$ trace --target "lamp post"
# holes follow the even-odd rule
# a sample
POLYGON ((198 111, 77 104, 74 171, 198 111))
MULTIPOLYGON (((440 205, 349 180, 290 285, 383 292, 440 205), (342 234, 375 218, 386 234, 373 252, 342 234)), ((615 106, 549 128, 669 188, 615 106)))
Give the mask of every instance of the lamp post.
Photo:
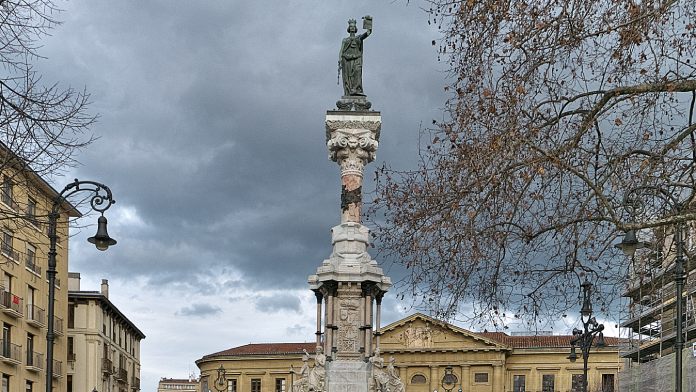
POLYGON ((588 360, 594 339, 597 337, 596 347, 602 347, 605 345, 603 335, 604 325, 598 323, 592 315, 592 308, 591 299, 592 285, 587 279, 581 284, 583 295, 583 301, 581 311, 581 321, 583 325, 583 330, 575 328, 573 330, 574 337, 570 340, 571 346, 571 350, 570 354, 567 358, 574 363, 577 359, 576 346, 580 348, 583 360, 583 372, 582 391, 587 392, 588 384, 588 360))
MULTIPOLYGON (((685 220, 676 220, 674 238, 676 245, 676 254, 674 271, 676 311, 675 317, 676 333, 674 346, 675 356, 675 392, 682 392, 682 353, 684 346, 683 327, 683 293, 686 276, 684 268, 684 251, 685 245, 683 235, 685 220)), ((641 198, 649 196, 655 197, 665 202, 669 208, 671 213, 679 217, 683 211, 684 204, 678 200, 670 193, 664 189, 656 186, 641 186, 630 189, 624 196, 623 205, 632 216, 642 215, 645 211, 645 204, 641 198)), ((628 230, 621 243, 616 246, 629 256, 633 256, 636 250, 644 246, 644 243, 638 241, 634 230, 628 230)))
POLYGON ((53 199, 52 209, 48 216, 49 220, 48 233, 50 244, 48 255, 48 266, 47 273, 49 286, 48 291, 48 309, 46 363, 46 392, 52 392, 53 362, 53 346, 55 338, 54 329, 54 310, 56 267, 57 224, 61 205, 71 196, 77 193, 84 192, 92 193, 90 204, 91 209, 100 213, 97 232, 94 236, 89 238, 89 242, 94 244, 99 250, 104 251, 110 246, 116 244, 116 240, 109 237, 107 230, 107 221, 103 214, 114 202, 111 191, 107 186, 93 181, 80 181, 76 179, 68 185, 53 199))
MULTIPOLYGON (((444 391, 448 392, 452 392, 452 391, 456 386, 457 381, 458 381, 457 377, 453 373, 453 367, 449 364, 445 369, 445 373, 441 381, 441 385, 444 391)), ((461 387, 459 391, 461 392, 461 387)))

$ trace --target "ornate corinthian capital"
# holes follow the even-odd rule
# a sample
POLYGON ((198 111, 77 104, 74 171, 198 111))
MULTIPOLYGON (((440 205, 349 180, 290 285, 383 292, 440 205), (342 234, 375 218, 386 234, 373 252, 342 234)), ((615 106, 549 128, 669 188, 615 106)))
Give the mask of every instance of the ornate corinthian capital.
POLYGON ((336 119, 332 119, 327 115, 326 125, 327 147, 329 151, 329 159, 340 164, 342 175, 352 174, 361 176, 365 165, 375 159, 381 127, 381 120, 379 116, 341 115, 336 119))

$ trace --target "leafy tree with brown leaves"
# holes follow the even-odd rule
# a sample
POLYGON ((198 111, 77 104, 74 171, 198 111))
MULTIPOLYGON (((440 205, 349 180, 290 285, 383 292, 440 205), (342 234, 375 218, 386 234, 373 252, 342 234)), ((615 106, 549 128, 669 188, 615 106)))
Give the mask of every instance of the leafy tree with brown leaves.
POLYGON ((421 153, 418 169, 401 172, 384 167, 377 172, 377 198, 373 208, 373 219, 383 256, 405 266, 410 272, 402 285, 422 306, 443 317, 462 317, 500 325, 518 318, 531 322, 557 317, 578 304, 579 283, 585 276, 596 284, 595 308, 608 313, 624 287, 629 261, 613 248, 625 230, 658 226, 696 217, 688 207, 679 217, 666 208, 657 197, 650 200, 654 211, 634 220, 623 207, 623 194, 637 185, 659 186, 687 203, 693 198, 696 140, 693 114, 696 97, 696 3, 689 0, 540 0, 529 1, 479 0, 454 1, 430 0, 430 23, 437 23, 443 36, 438 45, 440 60, 448 65, 452 82, 445 89, 451 93, 444 120, 436 122, 421 153))

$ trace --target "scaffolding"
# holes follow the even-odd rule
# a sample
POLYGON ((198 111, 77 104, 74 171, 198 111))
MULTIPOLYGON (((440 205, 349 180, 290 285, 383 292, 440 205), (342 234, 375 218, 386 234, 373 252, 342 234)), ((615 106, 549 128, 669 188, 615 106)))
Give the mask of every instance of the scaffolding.
MULTIPOLYGON (((619 324, 626 338, 620 349, 620 354, 625 360, 625 366, 619 377, 620 391, 661 391, 674 390, 676 322, 676 293, 674 277, 674 252, 669 251, 674 248, 672 235, 664 235, 654 240, 652 248, 634 258, 627 286, 622 295, 629 299, 628 314, 626 320, 619 324)), ((687 277, 683 293, 685 313, 682 315, 685 350, 681 353, 683 357, 683 365, 684 391, 696 392, 696 358, 692 346, 696 340, 696 264, 688 257, 685 268, 687 277)), ((691 245, 686 247, 690 249, 694 249, 691 245)))

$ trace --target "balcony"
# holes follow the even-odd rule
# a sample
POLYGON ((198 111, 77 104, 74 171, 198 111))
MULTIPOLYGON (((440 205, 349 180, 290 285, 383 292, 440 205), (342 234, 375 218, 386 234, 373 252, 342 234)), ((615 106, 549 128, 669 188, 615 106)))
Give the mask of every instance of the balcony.
POLYGON ((0 358, 3 362, 15 365, 21 364, 21 346, 12 343, 4 340, 0 340, 0 358))
POLYGON ((26 367, 27 370, 32 372, 37 373, 43 370, 45 362, 43 354, 35 352, 27 352, 27 356, 26 367))
POLYGON ((31 256, 27 255, 26 257, 25 255, 25 267, 30 271, 36 275, 40 277, 42 272, 41 267, 37 265, 35 256, 31 256))
POLYGON ((140 390, 140 379, 137 377, 132 377, 131 380, 131 389, 136 390, 140 390))
POLYGON ((102 358, 102 373, 106 374, 108 375, 113 374, 113 365, 111 360, 107 358, 102 358))
POLYGON ((38 328, 42 328, 46 326, 46 321, 45 310, 35 305, 27 305, 27 310, 26 317, 27 323, 38 328))
POLYGON ((0 254, 1 254, 10 260, 16 263, 19 263, 20 259, 19 253, 15 250, 7 243, 3 241, 0 244, 0 254))
POLYGON ((22 317, 23 313, 22 312, 22 298, 8 291, 3 290, 0 294, 0 307, 4 313, 14 318, 22 317))
POLYGON ((127 370, 121 367, 119 367, 117 372, 116 375, 116 380, 122 383, 127 383, 128 381, 128 377, 127 370))
POLYGON ((53 377, 56 378, 62 378, 63 373, 62 372, 62 362, 57 360, 53 360, 53 377))
POLYGON ((54 317, 54 333, 57 335, 63 335, 64 333, 63 319, 59 317, 55 316, 54 317))

